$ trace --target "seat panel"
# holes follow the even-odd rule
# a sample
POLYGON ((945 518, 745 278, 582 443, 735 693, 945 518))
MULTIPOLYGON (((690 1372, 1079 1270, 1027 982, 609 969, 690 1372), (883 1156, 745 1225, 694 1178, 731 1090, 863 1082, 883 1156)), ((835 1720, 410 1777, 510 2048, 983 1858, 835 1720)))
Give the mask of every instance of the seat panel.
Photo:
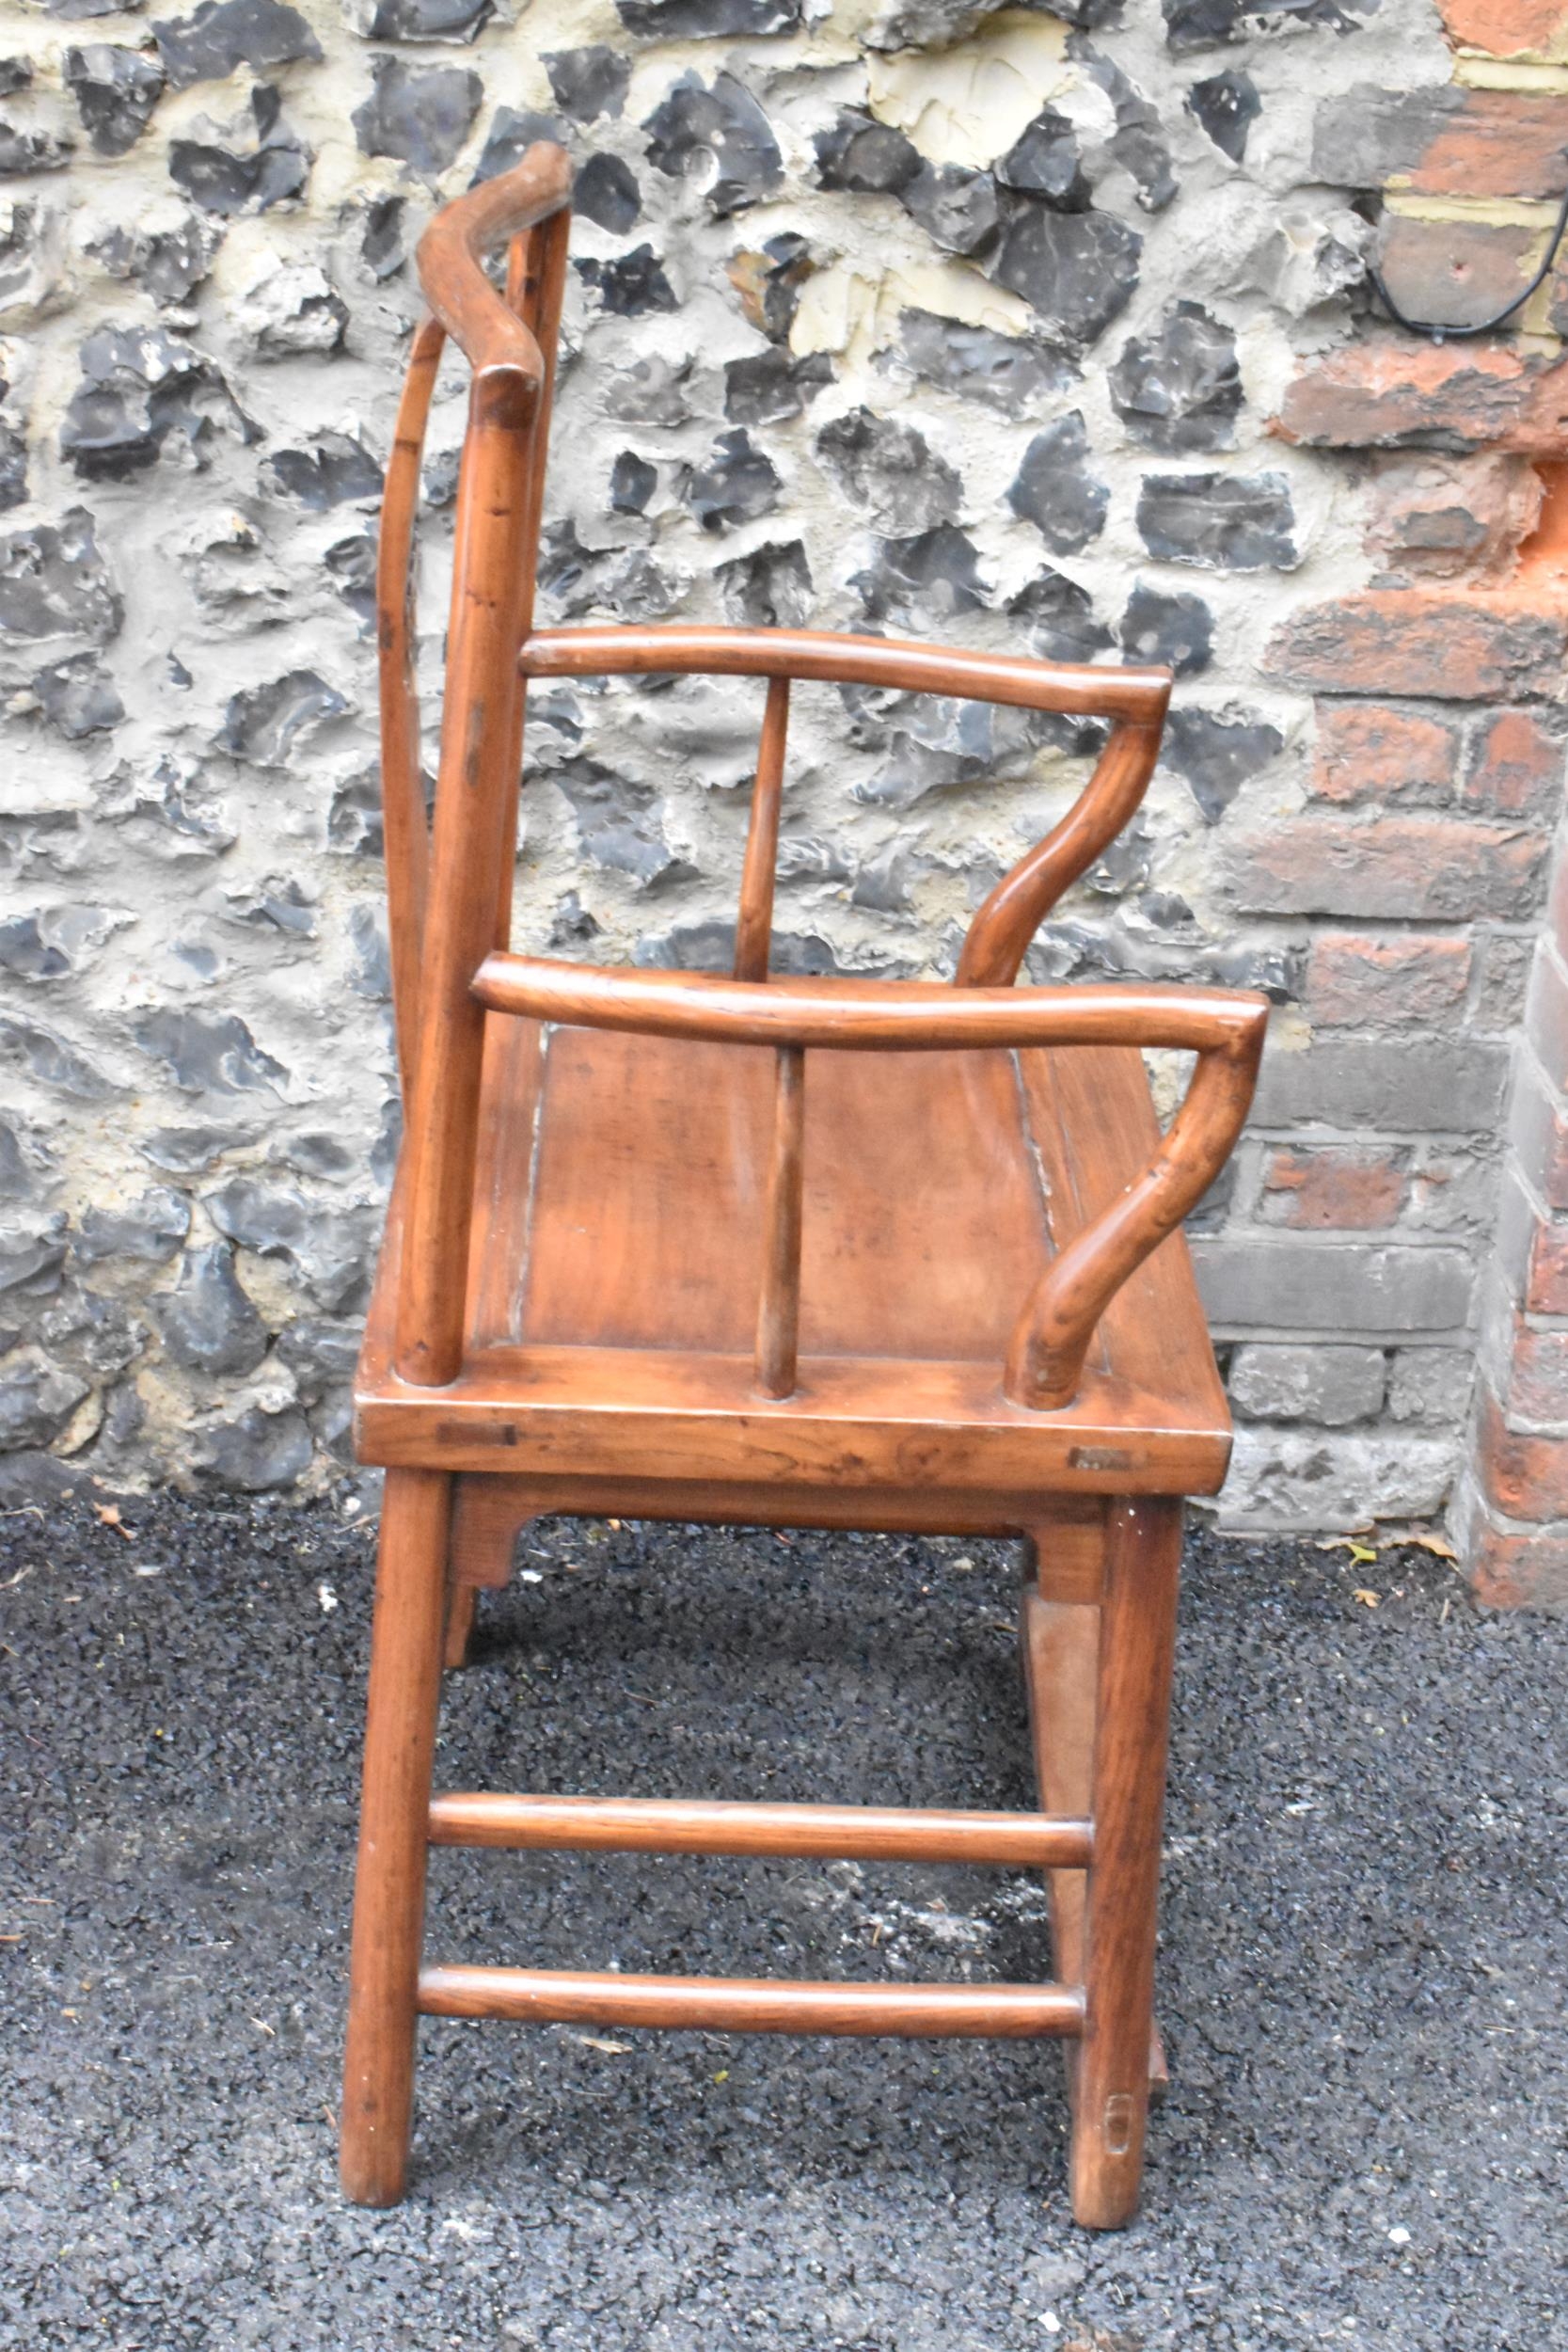
MULTIPOLYGON (((483 1276, 469 1327, 478 1346, 583 1345, 747 1353, 753 1340, 773 1109, 772 1051, 575 1029, 549 1031, 541 1053, 536 1025, 513 1021, 491 1053, 494 1162, 480 1173, 487 1236, 476 1251, 483 1276)), ((807 1057, 800 1346, 806 1354, 1000 1359, 1017 1309, 1045 1263, 1051 1244, 1039 1175, 1024 1125, 1017 1068, 1004 1052, 875 1056, 820 1051, 807 1057)))

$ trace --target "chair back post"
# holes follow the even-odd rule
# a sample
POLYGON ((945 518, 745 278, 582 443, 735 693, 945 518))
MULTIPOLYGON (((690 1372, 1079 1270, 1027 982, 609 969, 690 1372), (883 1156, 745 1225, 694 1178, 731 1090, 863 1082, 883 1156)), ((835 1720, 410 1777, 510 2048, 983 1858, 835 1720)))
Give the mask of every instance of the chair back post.
POLYGON ((417 329, 400 403, 386 477, 377 544, 376 593, 382 812, 396 1039, 404 1100, 412 1097, 417 1053, 420 973, 429 890, 429 834, 422 783, 420 708, 416 679, 413 578, 414 535, 425 437, 434 388, 447 333, 438 321, 428 317, 417 329))
MULTIPOLYGON (((523 575, 519 584, 518 644, 531 630, 546 476, 571 219, 566 207, 514 241, 509 253, 507 297, 510 306, 533 334, 544 369, 531 429, 527 506, 516 559, 523 575)), ((512 787, 502 838, 515 849, 503 858, 499 875, 495 945, 504 950, 510 939, 527 682, 515 662, 508 756, 512 787)))
POLYGON ((533 554, 527 533, 538 516, 546 365, 533 333, 488 282, 479 255, 562 212, 569 196, 570 167, 561 150, 538 145, 511 174, 483 186, 438 215, 420 246, 420 278, 435 315, 464 349, 474 371, 459 478, 448 655, 430 885, 420 986, 417 1061, 407 1148, 407 1199, 394 1358, 401 1377, 423 1387, 454 1380, 462 1363, 484 1019, 470 985, 510 902, 496 877, 512 864, 522 695, 515 664, 532 597, 533 554))

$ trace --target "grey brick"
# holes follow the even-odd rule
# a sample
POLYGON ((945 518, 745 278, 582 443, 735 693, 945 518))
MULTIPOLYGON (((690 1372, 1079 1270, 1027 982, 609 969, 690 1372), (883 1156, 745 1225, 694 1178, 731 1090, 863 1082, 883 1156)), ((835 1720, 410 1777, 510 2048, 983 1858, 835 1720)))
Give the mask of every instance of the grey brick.
POLYGON ((1233 1530, 1364 1528, 1374 1518, 1418 1518, 1433 1517, 1445 1502, 1458 1464, 1459 1438, 1415 1438, 1402 1431, 1390 1438, 1354 1435, 1323 1436, 1306 1432, 1244 1428, 1238 1430, 1229 1476, 1218 1499, 1219 1525, 1233 1530))
POLYGON ((1200 1290, 1212 1322, 1227 1330, 1396 1334, 1460 1329, 1467 1321, 1474 1271, 1469 1256, 1456 1248, 1229 1238, 1194 1244, 1200 1290))
POLYGON ((1314 1044, 1300 1052, 1266 1051, 1252 1116, 1256 1126, 1286 1126, 1317 1123, 1353 1131, 1478 1133, 1493 1131, 1499 1120, 1510 1066, 1510 1051, 1504 1043, 1460 1038, 1378 1042, 1356 1041, 1314 1044))
POLYGON ((1383 1407, 1386 1365, 1382 1349, 1336 1345, 1313 1346, 1258 1343, 1240 1347, 1231 1362, 1228 1387, 1238 1411, 1262 1421, 1300 1421, 1336 1426, 1372 1417, 1383 1407))
POLYGON ((1467 1412, 1476 1369, 1472 1351, 1418 1347, 1396 1350, 1392 1359, 1387 1399, 1389 1415, 1396 1421, 1438 1423, 1455 1426, 1463 1422, 1467 1412))

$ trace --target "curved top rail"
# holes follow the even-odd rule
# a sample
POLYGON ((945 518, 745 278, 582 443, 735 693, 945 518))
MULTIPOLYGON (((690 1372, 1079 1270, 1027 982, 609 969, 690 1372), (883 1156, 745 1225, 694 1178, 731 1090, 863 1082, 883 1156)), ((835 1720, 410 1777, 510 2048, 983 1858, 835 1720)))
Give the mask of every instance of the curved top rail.
POLYGON ((540 141, 530 148, 515 167, 484 183, 441 209, 427 227, 416 249, 420 281, 432 311, 477 372, 499 368, 515 369, 536 387, 543 381, 544 364, 536 338, 487 278, 481 262, 487 252, 562 210, 571 201, 572 166, 562 148, 540 141))
POLYGON ((686 673, 785 677, 819 682, 853 683, 1079 715, 1096 715, 1158 725, 1164 718, 1172 682, 1169 669, 1058 664, 1031 657, 930 646, 887 638, 778 628, 748 628, 701 625, 662 625, 540 630, 524 642, 518 666, 528 677, 686 673))

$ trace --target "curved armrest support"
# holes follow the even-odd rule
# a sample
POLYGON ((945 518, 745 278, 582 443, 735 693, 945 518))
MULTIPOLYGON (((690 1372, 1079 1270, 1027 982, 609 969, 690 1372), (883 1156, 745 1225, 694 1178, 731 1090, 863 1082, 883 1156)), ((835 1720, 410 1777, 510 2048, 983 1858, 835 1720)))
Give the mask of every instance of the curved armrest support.
MULTIPOLYGON (((1239 993, 1227 998, 1228 1015, 1223 1033, 1201 1047, 1187 1094, 1151 1163, 1114 1202, 1084 1227, 1045 1270, 1014 1329, 1004 1375, 1005 1391, 1013 1402, 1038 1410, 1066 1406, 1076 1394, 1087 1348, 1102 1313, 1120 1286, 1180 1222, 1214 1180, 1235 1144, 1252 1100, 1267 1022, 1267 999, 1239 993)), ((1141 1044, 1164 1042, 1147 1030, 1126 1041, 1141 1044)))
POLYGON ((1161 672, 1162 686, 1151 719, 1117 723, 1085 788, 1065 818, 998 882, 971 919, 956 976, 959 986, 1006 986, 1015 978, 1033 933, 1060 897, 1118 834, 1139 806, 1157 760, 1170 678, 1161 672))
POLYGON ((500 369, 520 374, 536 392, 544 379, 545 364, 535 336, 491 284, 482 265, 483 255, 563 209, 570 201, 573 168, 563 149, 542 141, 531 147, 515 168, 491 180, 443 208, 433 217, 417 248, 418 274, 431 310, 467 358, 476 374, 500 369))

